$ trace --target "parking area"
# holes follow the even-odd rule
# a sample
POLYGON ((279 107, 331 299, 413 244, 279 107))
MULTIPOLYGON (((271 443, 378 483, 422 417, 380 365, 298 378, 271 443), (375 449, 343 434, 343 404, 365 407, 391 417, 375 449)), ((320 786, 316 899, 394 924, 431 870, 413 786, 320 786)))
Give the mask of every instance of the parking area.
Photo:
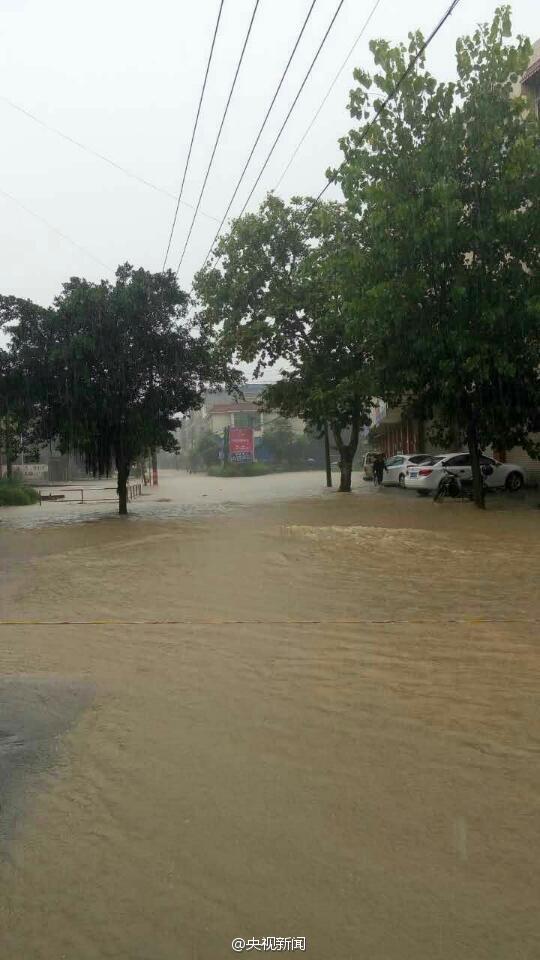
MULTIPOLYGON (((472 496, 472 472, 471 457, 468 452, 460 451, 451 453, 426 454, 422 453, 401 453, 386 458, 382 452, 367 453, 364 459, 362 474, 365 480, 383 488, 390 487, 412 491, 421 496, 441 497, 447 495, 454 498, 466 499, 472 496)), ((499 460, 494 457, 481 454, 479 458, 483 485, 486 493, 494 492, 515 495, 530 487, 530 478, 520 465, 499 460)))

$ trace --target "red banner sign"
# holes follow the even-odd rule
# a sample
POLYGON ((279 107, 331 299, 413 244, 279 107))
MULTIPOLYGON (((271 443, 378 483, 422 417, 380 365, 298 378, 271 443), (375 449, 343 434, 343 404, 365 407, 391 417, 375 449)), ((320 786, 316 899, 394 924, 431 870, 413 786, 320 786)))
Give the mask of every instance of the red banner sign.
POLYGON ((231 427, 229 433, 229 455, 231 460, 240 462, 253 461, 254 457, 254 433, 252 428, 231 427))

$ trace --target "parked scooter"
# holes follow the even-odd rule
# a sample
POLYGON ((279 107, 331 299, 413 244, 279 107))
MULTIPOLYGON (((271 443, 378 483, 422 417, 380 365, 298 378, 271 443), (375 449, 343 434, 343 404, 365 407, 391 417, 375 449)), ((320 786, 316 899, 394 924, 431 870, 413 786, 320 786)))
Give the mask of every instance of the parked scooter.
MULTIPOLYGON (((434 496, 434 502, 440 502, 447 497, 473 500, 473 481, 472 476, 467 478, 460 478, 447 469, 443 468, 444 475, 434 496)), ((493 467, 488 464, 483 464, 481 467, 482 481, 484 490, 488 489, 484 480, 493 473, 493 467)))

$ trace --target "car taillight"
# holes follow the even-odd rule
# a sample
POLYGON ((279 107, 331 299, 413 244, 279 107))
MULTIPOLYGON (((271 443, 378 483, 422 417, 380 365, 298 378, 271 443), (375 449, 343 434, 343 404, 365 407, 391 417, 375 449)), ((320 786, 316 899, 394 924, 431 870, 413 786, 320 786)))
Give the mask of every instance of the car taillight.
POLYGON ((419 471, 419 476, 425 476, 425 477, 429 476, 433 472, 432 469, 425 468, 421 468, 419 471))

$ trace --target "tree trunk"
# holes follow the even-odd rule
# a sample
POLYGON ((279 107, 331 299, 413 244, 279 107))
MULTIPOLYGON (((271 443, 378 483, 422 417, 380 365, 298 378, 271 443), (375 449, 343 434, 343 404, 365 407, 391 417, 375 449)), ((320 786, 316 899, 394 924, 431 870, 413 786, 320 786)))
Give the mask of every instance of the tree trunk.
POLYGON ((151 454, 152 476, 152 482, 153 486, 158 486, 158 473, 157 452, 155 448, 153 448, 151 454))
POLYGON ((330 450, 329 431, 328 424, 326 421, 324 429, 324 439, 325 455, 326 477, 326 484, 328 488, 332 488, 332 476, 331 469, 330 450))
POLYGON ((425 452, 426 435, 425 426, 425 421, 423 417, 420 417, 418 421, 418 452, 425 452))
POLYGON ((335 442, 340 455, 340 485, 338 489, 339 492, 351 492, 352 478, 352 468, 354 457, 356 453, 359 441, 360 419, 360 414, 354 413, 351 419, 351 426, 349 442, 344 444, 341 433, 341 429, 337 426, 332 425, 332 432, 334 436, 335 442))
POLYGON ((471 421, 467 431, 467 442, 471 460, 471 464, 473 488, 473 497, 475 505, 481 509, 485 509, 485 500, 483 480, 480 461, 480 454, 476 424, 471 421))
POLYGON ((127 515, 127 483, 129 475, 129 465, 122 461, 117 463, 117 490, 119 501, 119 515, 127 515))
POLYGON ((352 478, 352 461, 353 457, 350 450, 349 446, 344 447, 340 455, 340 481, 339 492, 351 492, 352 478))
POLYGON ((11 433, 9 423, 9 414, 7 413, 4 419, 4 448, 6 464, 6 476, 8 480, 11 480, 13 476, 13 472, 12 468, 13 464, 12 448, 11 433))

